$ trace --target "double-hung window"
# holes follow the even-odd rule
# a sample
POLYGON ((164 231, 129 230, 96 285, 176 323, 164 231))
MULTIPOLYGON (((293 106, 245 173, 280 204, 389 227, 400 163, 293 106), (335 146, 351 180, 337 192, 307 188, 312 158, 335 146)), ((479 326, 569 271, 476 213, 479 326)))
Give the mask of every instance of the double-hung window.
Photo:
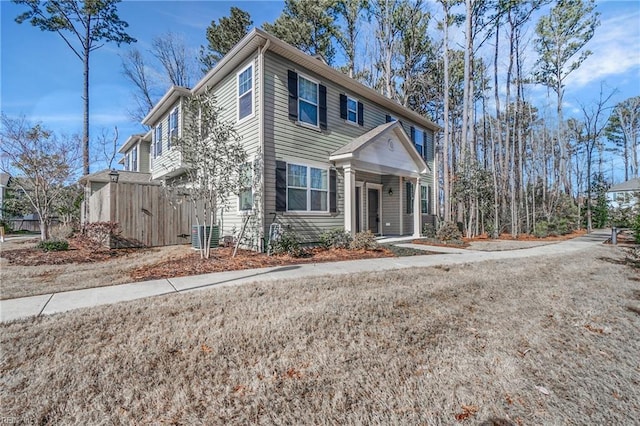
POLYGON ((161 155, 162 153, 162 140, 163 134, 162 123, 159 123, 155 130, 154 151, 154 156, 157 157, 161 155))
POLYGON ((425 150, 424 130, 416 128, 414 131, 414 143, 417 151, 419 152, 420 156, 424 158, 425 150))
POLYGON ((252 163, 244 163, 240 170, 240 190, 238 195, 238 199, 239 205, 238 207, 240 211, 247 211, 253 209, 253 193, 252 184, 253 176, 252 163))
POLYGON ((354 99, 353 99, 349 97, 347 99, 347 120, 354 123, 358 123, 358 102, 354 99))
POLYGON ((429 187, 427 186, 421 185, 421 213, 424 214, 428 214, 429 212, 428 208, 429 192, 429 187))
POLYGON ((318 83, 317 83, 302 76, 298 76, 298 118, 300 122, 306 123, 318 127, 318 83))
POLYGON ((124 155, 124 170, 126 171, 130 170, 129 164, 130 160, 130 157, 128 153, 124 155))
POLYGON ((253 69, 252 65, 250 65, 237 74, 238 94, 238 119, 239 121, 253 114, 253 69))
POLYGON ((138 147, 137 145, 133 147, 131 155, 132 160, 131 169, 133 171, 138 171, 138 147))
POLYGON ((170 113, 169 120, 169 133, 168 148, 172 147, 171 146, 171 143, 173 139, 178 137, 178 109, 176 108, 170 113))
POLYGON ((287 211, 303 211, 328 212, 329 208, 328 202, 329 188, 328 182, 329 174, 327 169, 303 165, 289 163, 287 166, 287 211))

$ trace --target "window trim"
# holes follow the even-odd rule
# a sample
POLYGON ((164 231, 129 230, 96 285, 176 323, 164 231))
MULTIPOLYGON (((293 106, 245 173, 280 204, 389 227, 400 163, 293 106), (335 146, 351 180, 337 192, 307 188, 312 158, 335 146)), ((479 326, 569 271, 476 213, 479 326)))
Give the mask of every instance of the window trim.
POLYGON ((320 165, 307 162, 298 162, 294 161, 286 161, 286 208, 285 213, 290 214, 308 214, 312 215, 323 214, 330 214, 331 204, 330 176, 331 174, 329 165, 320 165), (289 165, 301 166, 306 168, 306 188, 303 189, 306 191, 306 210, 289 210, 289 189, 291 188, 301 190, 304 188, 300 187, 294 187, 289 184, 289 165), (311 188, 311 168, 319 170, 322 170, 326 172, 326 179, 325 183, 326 189, 311 188), (326 210, 311 210, 311 191, 324 192, 326 195, 326 210))
POLYGON ((179 115, 178 112, 178 108, 176 105, 171 111, 169 115, 168 134, 169 138, 168 139, 168 149, 171 149, 171 139, 179 136, 179 130, 178 119, 179 115), (173 126, 173 117, 175 117, 175 129, 173 126))
POLYGON ((236 108, 237 112, 236 115, 237 123, 241 123, 255 116, 255 70, 253 61, 236 73, 236 108), (251 67, 251 88, 243 93, 242 96, 239 92, 240 86, 240 75, 244 73, 244 72, 251 67), (246 95, 250 91, 251 105, 251 112, 247 115, 241 118, 240 115, 240 98, 246 95))
POLYGON ((298 113, 297 122, 299 124, 314 129, 320 129, 320 82, 304 74, 298 73, 297 84, 298 93, 297 106, 298 113), (301 113, 300 102, 306 102, 307 104, 314 105, 311 101, 302 98, 300 87, 301 79, 304 79, 314 84, 316 88, 316 97, 317 99, 315 104, 316 112, 316 124, 306 122, 301 120, 301 113))
POLYGON ((418 152, 421 158, 425 158, 426 141, 425 138, 425 131, 423 128, 419 127, 414 127, 414 139, 412 142, 414 146, 418 152), (417 146, 417 139, 419 134, 422 141, 421 145, 421 150, 418 150, 417 146))
POLYGON ((358 106, 359 100, 348 95, 346 95, 347 100, 346 103, 346 107, 347 115, 346 122, 351 124, 358 125, 359 125, 359 123, 358 118, 359 120, 358 111, 358 106), (353 121, 349 119, 349 112, 351 111, 355 112, 355 120, 353 121), (349 107, 349 101, 351 101, 355 103, 355 110, 351 110, 349 107))
POLYGON ((131 151, 131 164, 130 169, 133 171, 137 172, 139 171, 138 164, 138 145, 134 145, 131 151))
POLYGON ((162 154, 162 147, 163 125, 162 121, 155 126, 154 139, 154 158, 159 158, 162 154))
POLYGON ((429 186, 427 185, 422 185, 421 183, 421 214, 429 214, 429 186))

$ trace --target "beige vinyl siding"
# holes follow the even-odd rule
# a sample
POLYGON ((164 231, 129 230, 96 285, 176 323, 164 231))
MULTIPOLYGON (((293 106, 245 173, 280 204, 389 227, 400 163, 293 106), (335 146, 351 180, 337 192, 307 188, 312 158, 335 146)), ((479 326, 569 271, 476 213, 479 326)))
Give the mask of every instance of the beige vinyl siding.
MULTIPOLYGON (((265 56, 265 92, 264 109, 265 151, 264 155, 265 173, 265 232, 268 232, 271 215, 275 210, 275 161, 320 162, 329 166, 328 155, 362 134, 386 122, 387 110, 368 100, 348 92, 344 88, 321 76, 310 72, 270 51, 265 56), (327 87, 327 130, 311 129, 298 124, 289 118, 287 78, 290 69, 310 78, 327 87), (340 118, 340 101, 339 97, 342 93, 357 99, 364 104, 364 126, 359 126, 340 118)), ((343 208, 344 202, 342 170, 338 169, 337 196, 338 212, 331 215, 291 215, 279 213, 280 221, 291 226, 293 230, 301 234, 307 231, 313 233, 307 237, 314 240, 325 230, 344 226, 344 217, 343 208)), ((383 197, 383 232, 395 233, 399 232, 398 203, 394 189, 394 198, 390 200, 388 196, 383 197), (395 210, 396 219, 389 221, 392 217, 385 214, 387 210, 391 213, 395 210), (386 222, 392 223, 387 231, 386 222)), ((404 117, 395 115, 402 123, 405 131, 410 137, 410 125, 416 125, 404 117)), ((380 176, 370 174, 371 182, 382 183, 380 176)), ((423 177, 425 181, 432 180, 432 173, 428 171, 429 175, 423 177)), ((362 172, 357 172, 356 179, 361 180, 362 172)), ((384 158, 379 160, 384 165, 384 158)))
POLYGON ((152 140, 150 144, 151 169, 152 179, 160 179, 174 171, 182 167, 181 161, 181 157, 177 150, 169 145, 170 130, 169 125, 170 123, 169 118, 172 111, 177 108, 178 114, 178 138, 182 135, 183 116, 182 112, 183 108, 181 98, 169 108, 159 121, 155 123, 152 129, 152 140), (162 151, 160 156, 154 157, 156 142, 156 127, 162 123, 162 151))
POLYGON ((150 160, 151 152, 150 150, 151 146, 150 142, 146 141, 139 142, 138 155, 139 166, 139 171, 145 173, 150 173, 150 160))
POLYGON ((400 209, 401 191, 399 187, 401 178, 397 176, 391 176, 387 175, 382 177, 382 183, 383 187, 381 196, 383 200, 382 207, 382 231, 384 235, 397 235, 401 234, 400 229, 400 209), (388 192, 391 187, 394 193, 390 196, 388 192))
MULTIPOLYGON (((260 84, 257 55, 255 55, 245 61, 228 74, 214 89, 214 93, 218 106, 223 108, 221 119, 234 124, 237 132, 247 153, 249 161, 254 161, 260 146, 259 133, 259 121, 258 114, 260 103, 259 97, 260 89, 260 84), (253 66, 253 92, 254 112, 253 116, 244 119, 238 123, 238 94, 237 73, 247 67, 251 62, 253 66)), ((244 213, 238 211, 238 194, 230 194, 227 203, 221 211, 219 217, 221 228, 221 236, 233 235, 238 236, 243 224, 244 213)), ((245 236, 251 238, 254 244, 259 245, 259 236, 247 235, 251 232, 248 228, 245 236)), ((254 188, 254 200, 258 189, 254 188)))

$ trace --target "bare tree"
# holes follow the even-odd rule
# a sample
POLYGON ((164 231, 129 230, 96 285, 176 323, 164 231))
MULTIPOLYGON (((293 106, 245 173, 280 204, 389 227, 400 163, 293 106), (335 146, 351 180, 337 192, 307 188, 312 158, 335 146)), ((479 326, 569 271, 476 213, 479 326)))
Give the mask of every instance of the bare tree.
POLYGON ((0 139, 1 170, 13 177, 13 185, 27 201, 40 220, 41 240, 49 239, 49 228, 52 216, 56 209, 63 203, 65 195, 65 187, 75 180, 79 165, 78 144, 77 138, 59 138, 53 133, 39 124, 31 125, 24 117, 16 119, 9 118, 3 114, 1 120, 2 128, 0 134, 0 139))

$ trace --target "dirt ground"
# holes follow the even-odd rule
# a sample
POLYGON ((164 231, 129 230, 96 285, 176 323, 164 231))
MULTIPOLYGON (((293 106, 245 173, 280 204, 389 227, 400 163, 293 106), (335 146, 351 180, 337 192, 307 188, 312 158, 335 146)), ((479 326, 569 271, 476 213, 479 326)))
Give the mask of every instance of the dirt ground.
POLYGON ((0 325, 1 362, 0 367, 0 416, 41 424, 421 424, 525 425, 540 424, 636 424, 640 414, 640 278, 619 247, 599 245, 571 254, 356 275, 275 282, 207 290, 122 303, 0 325))

